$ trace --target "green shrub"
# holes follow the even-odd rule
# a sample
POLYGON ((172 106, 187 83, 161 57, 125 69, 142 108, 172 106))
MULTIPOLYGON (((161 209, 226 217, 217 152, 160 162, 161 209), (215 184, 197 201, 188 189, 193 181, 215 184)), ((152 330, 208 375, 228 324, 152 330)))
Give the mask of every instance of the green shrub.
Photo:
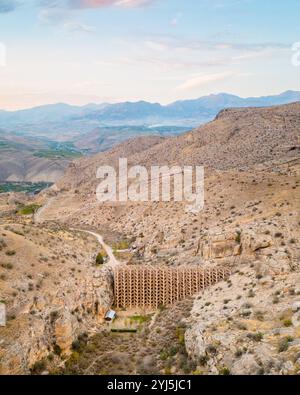
POLYGON ((74 353, 73 351, 70 357, 67 361, 65 365, 66 368, 68 369, 72 369, 72 365, 78 363, 78 362, 80 358, 80 354, 78 352, 74 351, 74 353))
POLYGON ((230 375, 230 369, 226 367, 224 367, 220 369, 219 372, 220 375, 230 375))
POLYGON ((204 366, 207 365, 208 361, 209 361, 209 357, 206 355, 201 355, 199 358, 199 362, 200 366, 204 366))
POLYGON ((263 339, 263 334, 260 332, 256 332, 258 333, 250 333, 246 336, 250 339, 254 341, 259 342, 263 339))
POLYGON ((176 335, 178 339, 179 344, 181 345, 185 345, 185 330, 182 328, 181 327, 177 327, 176 330, 176 335))
POLYGON ((167 351, 168 350, 161 350, 160 353, 160 358, 162 361, 166 361, 168 359, 169 355, 167 351))
POLYGON ((32 374, 36 374, 36 375, 40 374, 46 369, 46 365, 45 361, 41 360, 41 361, 34 362, 36 363, 30 368, 30 370, 32 374))
POLYGON ((175 356, 178 352, 178 347, 176 346, 172 346, 169 351, 169 355, 171 356, 175 356))
POLYGON ((72 343, 72 350, 76 351, 80 351, 82 348, 82 343, 77 339, 78 340, 74 340, 72 343))
POLYGON ((136 322, 140 324, 142 324, 150 321, 151 320, 151 316, 149 315, 134 315, 136 316, 131 316, 130 319, 131 322, 136 322))
POLYGON ((53 323, 59 316, 59 315, 58 311, 52 311, 50 314, 50 322, 53 323))
POLYGON ((165 367, 164 371, 165 375, 171 375, 171 368, 169 367, 165 367))
POLYGON ((13 269, 13 265, 10 263, 4 263, 0 265, 5 269, 10 270, 12 270, 13 269))
POLYGON ((211 344, 207 346, 206 351, 209 354, 213 355, 217 355, 218 352, 216 347, 213 345, 211 344))
POLYGON ((241 233, 242 232, 238 231, 235 238, 235 240, 239 245, 241 242, 241 233))
POLYGON ((283 322, 283 323, 285 327, 289 327, 293 325, 291 320, 289 319, 285 319, 283 322))
POLYGON ((241 357, 244 353, 245 352, 241 349, 237 349, 235 353, 235 357, 237 358, 241 357))
POLYGON ((60 356, 62 352, 62 351, 59 345, 55 344, 53 348, 53 351, 55 355, 60 356))
POLYGON ((41 206, 40 205, 32 204, 30 205, 24 206, 19 209, 18 214, 19 215, 31 215, 35 213, 41 206))
POLYGON ((104 264, 104 259, 102 254, 100 253, 99 252, 96 258, 96 265, 99 266, 104 264))
POLYGON ((288 350, 289 346, 289 343, 293 341, 293 338, 289 336, 287 337, 286 337, 280 340, 278 346, 278 352, 280 353, 288 350))
POLYGON ((124 240, 121 240, 121 241, 113 245, 113 249, 117 251, 118 250, 126 250, 130 247, 128 241, 124 240))

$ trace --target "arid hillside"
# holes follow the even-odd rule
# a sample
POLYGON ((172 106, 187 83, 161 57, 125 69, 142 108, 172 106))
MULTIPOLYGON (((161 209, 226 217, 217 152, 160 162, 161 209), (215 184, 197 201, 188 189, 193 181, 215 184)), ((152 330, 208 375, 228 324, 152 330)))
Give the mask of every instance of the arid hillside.
POLYGON ((57 224, 46 224, 42 226, 35 224, 30 213, 34 206, 21 194, 13 197, 8 194, 0 195, 0 303, 5 303, 7 327, 0 327, 0 374, 18 374, 29 373, 34 363, 51 354, 54 359, 69 351, 73 341, 83 333, 102 322, 103 315, 112 300, 110 271, 100 269, 96 265, 96 256, 102 248, 93 236, 65 228, 57 224))
MULTIPOLYGON (((54 257, 55 267, 61 258, 63 244, 67 249, 76 244, 76 256, 90 254, 95 250, 88 238, 86 250, 72 229, 105 230, 106 242, 114 247, 114 253, 125 264, 144 264, 173 266, 192 265, 203 267, 227 266, 232 274, 228 282, 222 282, 198 294, 191 300, 160 311, 146 319, 141 311, 139 316, 144 325, 143 331, 131 336, 112 335, 109 328, 99 326, 97 333, 75 349, 66 364, 62 363, 56 373, 127 373, 252 374, 294 374, 300 372, 300 202, 299 198, 300 180, 299 140, 300 136, 300 103, 280 107, 252 109, 234 109, 222 111, 215 121, 176 138, 141 138, 128 141, 105 153, 75 161, 68 169, 63 179, 53 187, 36 198, 35 203, 42 206, 32 225, 16 225, 16 217, 8 223, 10 206, 5 201, 1 207, 5 215, 4 243, 8 246, 2 248, 3 262, 20 267, 18 245, 29 244, 39 228, 38 253, 45 255, 43 243, 48 240, 47 248, 54 257), (205 204, 203 211, 191 213, 185 210, 186 202, 101 203, 96 200, 96 171, 99 165, 117 165, 119 157, 128 158, 129 165, 205 165, 205 204), (124 361, 130 361, 130 366, 124 372, 124 361), (25 235, 14 235, 11 227, 25 235), (10 257, 9 250, 15 250, 17 254, 10 257), (55 253, 52 246, 52 235, 55 239, 55 253), (17 245, 14 240, 16 236, 21 238, 17 245), (68 237, 66 241, 58 241, 63 236, 68 237)), ((6 278, 6 287, 18 278, 27 279, 22 273, 11 279, 12 273, 6 265, 2 271, 6 278)), ((62 266, 71 288, 79 278, 72 278, 69 266, 62 266)), ((133 312, 118 311, 117 325, 123 319, 133 312)), ((30 258, 26 262, 26 273, 30 271, 29 262, 39 263, 30 258)), ((81 272, 80 277, 85 279, 88 272, 81 272)), ((54 369, 51 364, 41 370, 54 369)), ((51 267, 46 270, 56 275, 51 267)))
POLYGON ((289 105, 267 108, 231 109, 222 111, 214 121, 181 136, 161 140, 154 137, 134 139, 120 145, 107 153, 102 153, 90 158, 81 159, 75 162, 67 171, 59 186, 70 188, 85 188, 97 184, 96 173, 98 166, 105 164, 116 165, 120 157, 127 157, 130 165, 137 164, 146 166, 159 165, 203 165, 207 168, 222 170, 237 169, 244 169, 269 162, 277 162, 299 157, 300 147, 300 138, 299 134, 300 122, 300 102, 289 105))
MULTIPOLYGON (((234 109, 222 111, 216 120, 180 137, 166 139, 160 142, 140 139, 119 146, 107 153, 97 155, 93 158, 76 161, 68 170, 53 195, 51 203, 43 214, 44 219, 58 220, 66 224, 96 228, 107 226, 113 232, 123 235, 130 247, 130 263, 177 265, 187 264, 205 266, 228 265, 234 274, 228 284, 217 286, 195 299, 185 333, 186 350, 196 365, 195 371, 211 374, 270 373, 291 374, 299 370, 299 318, 300 252, 299 248, 300 204, 299 198, 300 178, 299 140, 300 136, 300 103, 280 107, 257 109, 234 109), (95 194, 97 183, 96 174, 97 166, 105 164, 116 165, 120 157, 127 157, 129 164, 156 165, 205 165, 205 205, 203 211, 193 214, 185 212, 185 202, 106 204, 97 203, 95 194)), ((160 369, 169 371, 172 359, 171 355, 160 369)))
POLYGON ((68 165, 74 159, 81 155, 72 145, 65 143, 57 143, 53 141, 36 137, 31 137, 16 133, 6 132, 0 128, 0 182, 39 182, 43 181, 53 183, 60 179, 68 165))
POLYGON ((60 179, 63 175, 69 163, 67 160, 49 160, 35 157, 29 154, 18 152, 2 152, 0 160, 0 177, 1 181, 23 182, 23 181, 38 182, 45 181, 53 183, 60 179))

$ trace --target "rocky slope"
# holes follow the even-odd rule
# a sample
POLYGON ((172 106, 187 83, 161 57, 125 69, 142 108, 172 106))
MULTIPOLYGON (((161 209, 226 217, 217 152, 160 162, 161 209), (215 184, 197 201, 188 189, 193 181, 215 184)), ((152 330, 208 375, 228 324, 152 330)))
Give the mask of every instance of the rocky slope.
POLYGON ((53 183, 60 179, 63 175, 65 170, 69 164, 69 161, 65 160, 49 160, 42 158, 37 158, 30 154, 24 153, 20 152, 1 152, 0 165, 0 180, 10 182, 21 182, 28 181, 33 183, 38 182, 45 181, 53 183))
POLYGON ((91 236, 68 230, 57 225, 51 225, 41 226, 33 224, 28 216, 19 216, 14 214, 13 202, 6 201, 3 195, 1 199, 6 211, 2 210, 3 215, 0 222, 0 301, 5 304, 7 315, 7 327, 0 327, 0 374, 18 374, 28 373, 30 368, 34 367, 36 362, 50 355, 54 357, 68 355, 73 341, 83 333, 91 331, 103 321, 103 314, 112 302, 111 270, 107 269, 101 269, 95 266, 95 257, 101 248, 96 240, 91 236))
POLYGON ((165 139, 161 142, 154 137, 134 139, 120 145, 108 152, 99 154, 91 158, 85 158, 74 162, 58 185, 65 188, 90 188, 96 186, 97 182, 95 176, 97 168, 101 165, 106 164, 116 165, 120 157, 128 158, 129 166, 137 164, 149 167, 153 165, 202 165, 208 168, 220 170, 239 169, 243 170, 261 164, 288 160, 299 157, 300 147, 299 143, 300 103, 268 108, 261 108, 231 109, 222 111, 214 121, 181 136, 165 139))
MULTIPOLYGON (((133 264, 146 263, 150 264, 215 266, 221 264, 231 268, 231 279, 195 296, 192 309, 188 303, 181 308, 176 305, 161 316, 154 317, 145 334, 146 345, 140 349, 145 355, 153 350, 151 362, 131 364, 130 373, 140 372, 139 367, 146 365, 148 370, 161 373, 228 374, 290 374, 299 373, 300 346, 299 342, 300 228, 300 203, 299 199, 300 175, 299 141, 300 133, 300 103, 275 108, 253 109, 234 109, 222 111, 215 121, 180 137, 158 140, 154 138, 131 140, 108 152, 74 162, 67 171, 65 176, 54 188, 38 197, 38 202, 48 201, 40 219, 59 223, 66 227, 106 228, 124 244, 129 245, 126 258, 133 264), (96 171, 99 165, 117 165, 119 157, 127 157, 129 164, 156 165, 205 165, 205 207, 200 213, 185 212, 185 202, 129 203, 98 203, 95 194, 97 184, 96 171), (176 349, 163 342, 160 333, 165 339, 177 333, 180 343, 176 349), (181 328, 171 328, 170 316, 174 313, 184 320, 181 328)), ((83 350, 83 354, 73 356, 68 366, 77 373, 84 373, 86 365, 94 361, 92 373, 102 373, 104 368, 97 355, 89 361, 83 350)), ((105 344, 115 352, 123 351, 121 338, 105 339, 105 344)), ((102 339, 102 333, 87 345, 89 351, 102 339)), ((112 361, 104 350, 106 361, 113 367, 112 361)), ((141 341, 133 336, 132 341, 141 341)))
POLYGON ((60 147, 59 149, 55 149, 56 143, 45 139, 27 137, 21 134, 15 133, 10 133, 0 129, 0 182, 8 181, 13 182, 22 182, 26 181, 33 182, 38 182, 43 181, 53 183, 63 176, 65 170, 70 162, 74 157, 74 152, 67 152, 67 148, 60 147))
POLYGON ((241 263, 228 282, 205 291, 201 296, 195 300, 191 315, 189 328, 186 333, 186 345, 188 352, 197 363, 199 371, 207 374, 218 374, 223 371, 234 375, 279 374, 299 374, 300 368, 300 279, 299 272, 293 273, 287 270, 275 276, 271 274, 268 264, 261 259, 255 261, 253 265, 241 263))
POLYGON ((75 162, 57 186, 61 190, 45 214, 47 219, 59 219, 67 223, 88 226, 97 226, 104 224, 125 237, 131 242, 131 262, 174 265, 189 264, 208 266, 219 264, 229 265, 234 273, 229 283, 213 287, 195 299, 186 334, 186 345, 189 355, 196 365, 195 371, 212 374, 230 372, 234 374, 245 373, 273 373, 290 374, 299 371, 299 318, 295 303, 299 303, 300 263, 299 236, 300 212, 299 194, 300 180, 299 141, 300 133, 300 103, 275 108, 253 109, 234 109, 222 111, 215 121, 180 137, 166 139, 157 143, 142 139, 118 146, 110 152, 75 162), (197 214, 185 213, 184 203, 148 203, 100 204, 96 202, 95 195, 97 181, 94 176, 99 165, 108 164, 116 165, 119 157, 127 157, 130 165, 135 164, 150 165, 203 164, 206 170, 205 185, 205 206, 203 211, 197 214))

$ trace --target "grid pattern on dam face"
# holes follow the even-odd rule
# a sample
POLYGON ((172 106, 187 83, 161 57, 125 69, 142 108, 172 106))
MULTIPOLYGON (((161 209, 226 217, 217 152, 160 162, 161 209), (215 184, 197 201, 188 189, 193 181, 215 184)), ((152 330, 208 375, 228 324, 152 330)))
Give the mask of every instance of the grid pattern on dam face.
POLYGON ((114 272, 114 286, 115 304, 117 308, 157 308, 160 306, 167 306, 191 296, 212 285, 220 281, 227 279, 230 275, 230 270, 224 267, 220 267, 208 269, 203 269, 195 267, 182 267, 176 268, 145 266, 126 266, 116 268, 114 272))

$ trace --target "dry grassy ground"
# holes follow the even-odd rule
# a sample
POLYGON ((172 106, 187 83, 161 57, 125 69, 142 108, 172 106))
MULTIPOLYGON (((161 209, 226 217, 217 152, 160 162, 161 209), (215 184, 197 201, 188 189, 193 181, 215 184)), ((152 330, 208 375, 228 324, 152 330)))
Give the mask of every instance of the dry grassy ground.
POLYGON ((73 340, 88 327, 92 327, 101 322, 103 310, 111 303, 111 292, 109 274, 95 266, 95 258, 100 249, 100 245, 94 237, 69 230, 57 224, 37 225, 32 222, 32 216, 14 214, 14 204, 5 204, 5 199, 2 195, 1 202, 5 208, 11 208, 12 212, 3 217, 0 221, 0 301, 6 305, 7 315, 7 326, 0 329, 1 340, 0 345, 0 373, 21 373, 28 372, 30 367, 38 360, 46 356, 55 349, 62 353, 68 353, 73 340), (97 302, 97 312, 95 306, 97 302))

